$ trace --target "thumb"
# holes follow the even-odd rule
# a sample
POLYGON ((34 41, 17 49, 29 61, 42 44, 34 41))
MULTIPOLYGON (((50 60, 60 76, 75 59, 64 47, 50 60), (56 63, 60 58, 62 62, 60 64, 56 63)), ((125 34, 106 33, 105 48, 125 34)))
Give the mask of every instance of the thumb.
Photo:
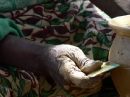
POLYGON ((93 60, 87 57, 80 48, 73 46, 71 46, 71 48, 69 52, 71 53, 68 53, 68 57, 73 60, 76 64, 81 70, 83 72, 86 74, 88 74, 92 72, 101 68, 102 62, 98 60, 96 61, 93 60))
POLYGON ((102 66, 103 62, 98 60, 96 61, 90 59, 90 60, 87 61, 83 64, 85 65, 82 65, 81 69, 80 67, 81 71, 82 71, 86 74, 92 73, 93 72, 99 69, 101 69, 101 64, 102 66))

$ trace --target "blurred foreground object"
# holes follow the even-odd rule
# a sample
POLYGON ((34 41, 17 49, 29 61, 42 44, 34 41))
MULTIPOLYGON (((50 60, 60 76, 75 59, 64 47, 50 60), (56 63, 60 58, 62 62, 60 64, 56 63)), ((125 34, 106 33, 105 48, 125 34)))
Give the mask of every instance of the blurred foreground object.
POLYGON ((116 88, 120 95, 120 97, 130 97, 130 88, 129 84, 130 80, 130 44, 129 46, 130 40, 130 15, 125 15, 127 16, 122 16, 114 18, 111 20, 109 22, 110 25, 117 34, 113 42, 112 46, 110 50, 109 60, 112 62, 117 63, 122 65, 118 68, 112 71, 112 78, 114 82, 116 88))

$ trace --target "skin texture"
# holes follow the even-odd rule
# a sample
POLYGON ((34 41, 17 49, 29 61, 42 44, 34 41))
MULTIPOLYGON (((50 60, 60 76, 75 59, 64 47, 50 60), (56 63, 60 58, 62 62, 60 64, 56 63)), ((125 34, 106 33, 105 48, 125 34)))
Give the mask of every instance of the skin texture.
MULTIPOLYGON (((46 47, 43 47, 43 46, 39 44, 40 45, 31 42, 31 41, 26 40, 22 38, 20 38, 13 36, 10 35, 5 38, 5 39, 0 42, 0 61, 3 65, 4 64, 12 65, 18 68, 23 69, 39 74, 43 74, 43 72, 40 72, 39 69, 39 64, 40 64, 39 62, 41 55, 40 53, 42 53, 46 47)), ((44 58, 43 61, 45 61, 44 58)), ((44 73, 46 73, 45 71, 44 73)))
POLYGON ((0 44, 0 63, 6 65, 6 64, 14 66, 20 69, 22 69, 33 72, 37 75, 47 76, 51 76, 56 83, 63 87, 71 83, 77 87, 83 88, 92 87, 92 84, 95 88, 95 84, 99 82, 100 83, 101 82, 101 78, 99 77, 91 78, 86 75, 100 68, 102 63, 102 62, 92 60, 86 57, 84 53, 77 47, 70 45, 64 45, 66 44, 60 45, 46 45, 36 44, 28 40, 26 40, 22 38, 17 38, 19 37, 8 35, 0 44), (82 67, 82 71, 81 69, 82 67))

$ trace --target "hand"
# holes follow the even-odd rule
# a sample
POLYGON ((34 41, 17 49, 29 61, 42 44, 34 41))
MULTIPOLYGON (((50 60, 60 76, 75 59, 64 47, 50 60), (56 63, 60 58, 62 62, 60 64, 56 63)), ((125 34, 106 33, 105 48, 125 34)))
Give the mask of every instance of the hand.
POLYGON ((100 61, 95 61, 88 58, 85 55, 79 48, 71 45, 67 45, 63 44, 61 45, 50 46, 46 47, 48 48, 46 52, 46 61, 45 63, 48 69, 48 71, 53 79, 54 79, 56 83, 60 84, 62 86, 67 89, 67 88, 72 86, 73 87, 77 87, 89 89, 88 88, 96 87, 101 81, 102 80, 100 76, 98 77, 90 78, 92 77, 86 76, 90 73, 96 70, 101 68, 102 62, 100 61))
POLYGON ((63 87, 67 89, 69 85, 69 87, 75 87, 87 89, 88 92, 88 89, 96 89, 99 84, 100 82, 101 84, 101 77, 92 78, 88 76, 87 75, 92 72, 101 67, 102 62, 92 60, 86 57, 82 51, 77 47, 70 45, 65 45, 47 46, 39 45, 29 41, 13 36, 9 35, 5 40, 1 41, 0 48, 0 63, 5 64, 16 66, 17 68, 22 69, 33 72, 36 74, 39 74, 44 75, 47 73, 49 73, 55 81, 63 87), (13 54, 13 58, 12 56, 13 54))

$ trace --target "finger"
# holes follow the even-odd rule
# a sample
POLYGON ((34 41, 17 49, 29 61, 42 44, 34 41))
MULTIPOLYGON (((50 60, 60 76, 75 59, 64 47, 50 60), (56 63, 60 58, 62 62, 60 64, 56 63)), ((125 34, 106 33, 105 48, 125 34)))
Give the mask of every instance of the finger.
POLYGON ((83 72, 72 72, 74 73, 70 73, 71 78, 70 78, 72 82, 74 82, 75 85, 81 88, 85 88, 94 87, 98 85, 100 82, 101 84, 101 77, 95 77, 91 78, 83 74, 81 73, 83 72), (77 76, 78 75, 80 76, 77 76))
POLYGON ((71 45, 64 44, 62 45, 58 45, 53 47, 54 51, 58 54, 56 55, 62 55, 60 56, 64 55, 68 57, 74 61, 78 67, 81 67, 82 64, 81 63, 84 59, 87 60, 85 59, 89 60, 88 59, 84 53, 83 53, 81 49, 75 46, 71 45))
POLYGON ((75 46, 71 46, 69 47, 68 45, 68 49, 70 49, 68 55, 68 57, 74 61, 79 68, 83 66, 84 62, 90 60, 87 56, 86 58, 86 56, 81 49, 75 46))
POLYGON ((88 74, 100 69, 101 69, 101 67, 103 63, 103 62, 98 60, 96 61, 92 60, 88 60, 88 62, 87 60, 81 68, 80 67, 81 71, 82 71, 86 74, 88 74))
POLYGON ((59 73, 64 76, 64 79, 71 83, 72 83, 76 86, 82 88, 86 88, 94 85, 98 82, 102 82, 101 81, 100 77, 92 78, 91 78, 87 76, 86 75, 86 74, 81 71, 71 59, 66 56, 62 56, 58 58, 58 61, 60 61, 61 65, 59 69, 59 73))
POLYGON ((98 60, 99 61, 95 61, 87 57, 86 56, 80 48, 74 46, 66 45, 67 50, 68 48, 69 53, 67 55, 69 58, 73 60, 76 64, 84 73, 88 74, 101 68, 102 62, 98 60))

